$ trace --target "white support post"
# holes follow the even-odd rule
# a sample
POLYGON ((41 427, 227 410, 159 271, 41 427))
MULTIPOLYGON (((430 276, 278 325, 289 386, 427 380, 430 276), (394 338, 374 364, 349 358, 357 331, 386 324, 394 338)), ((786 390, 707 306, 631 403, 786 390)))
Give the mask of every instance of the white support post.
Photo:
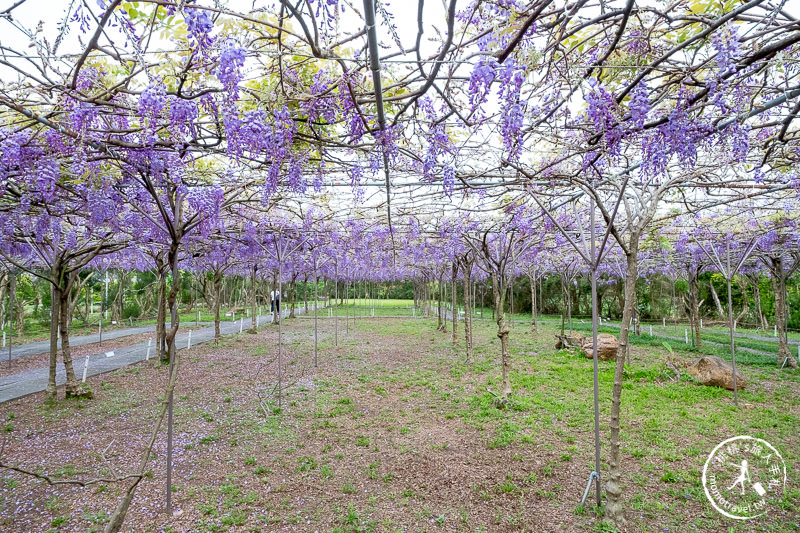
POLYGON ((703 321, 701 317, 699 320, 699 325, 702 330, 703 327, 703 321))
POLYGON ((191 329, 188 333, 187 348, 187 350, 191 348, 191 340, 192 332, 191 329))
POLYGON ((649 329, 649 335, 652 336, 653 334, 652 324, 651 326, 650 324, 649 329))
POLYGON ((735 332, 737 328, 737 322, 738 321, 734 320, 733 325, 733 331, 735 332))
POLYGON ((666 320, 663 316, 662 319, 662 327, 666 327, 666 320))
POLYGON ((772 336, 777 337, 777 325, 775 325, 774 328, 774 335, 772 336))
POLYGON ((85 359, 85 361, 82 378, 82 382, 86 383, 89 360, 89 355, 87 355, 85 359))
POLYGON ((688 346, 689 343, 688 334, 688 329, 685 328, 684 332, 685 334, 685 342, 688 346))
POLYGON ((146 356, 146 361, 148 361, 150 356, 152 340, 152 338, 149 338, 148 340, 146 356))
POLYGON ((241 318, 240 321, 239 333, 242 333, 243 329, 243 318, 241 318))

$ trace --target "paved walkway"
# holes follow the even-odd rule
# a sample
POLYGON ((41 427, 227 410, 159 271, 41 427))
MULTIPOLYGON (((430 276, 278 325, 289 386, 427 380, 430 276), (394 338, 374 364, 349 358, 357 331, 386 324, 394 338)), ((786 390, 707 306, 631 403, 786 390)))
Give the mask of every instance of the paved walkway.
MULTIPOLYGON (((49 352, 50 348, 50 339, 44 340, 11 347, 11 359, 17 359, 23 357, 49 352)), ((111 329, 102 333, 102 340, 109 340, 151 332, 155 332, 155 324, 133 327, 116 329, 111 329)), ((80 336, 70 336, 70 346, 72 347, 96 343, 100 342, 100 333, 80 336)), ((181 322, 181 327, 193 327, 213 325, 213 322, 202 321, 198 323, 194 321, 181 322)), ((4 348, 0 349, 0 362, 8 360, 8 345, 4 348)), ((61 349, 61 341, 59 336, 57 345, 59 350, 61 349)), ((244 317, 247 324, 250 320, 250 317, 244 317)), ((222 322, 226 322, 226 316, 221 317, 222 322)))
MULTIPOLYGON (((734 332, 734 336, 738 338, 738 337, 747 338, 755 340, 767 341, 778 342, 778 336, 767 336, 755 334, 750 334, 740 333, 734 332)), ((790 345, 800 345, 800 340, 791 339, 787 339, 787 343, 790 345)), ((727 334, 726 332, 722 332, 723 334, 727 334)))
MULTIPOLYGON (((44 340, 11 347, 11 359, 16 359, 27 356, 49 352, 50 348, 50 339, 44 340)), ((133 335, 155 331, 155 325, 118 329, 114 329, 104 332, 102 336, 103 340, 110 340, 133 335)), ((78 346, 100 342, 100 337, 98 333, 88 335, 70 337, 70 347, 78 346)), ((8 359, 8 347, 0 350, 0 360, 4 361, 8 359)), ((59 351, 61 347, 61 342, 59 337, 58 344, 59 351)))
MULTIPOLYGON (((148 342, 143 342, 109 352, 90 355, 88 361, 87 377, 112 371, 145 360, 148 355, 148 342)), ((48 366, 14 374, 0 379, 0 403, 46 390, 49 374, 48 366)), ((191 334, 191 346, 214 339, 214 326, 209 326, 176 336, 176 348, 185 350, 191 334)), ((220 331, 222 335, 230 335, 249 328, 251 324, 250 317, 234 321, 224 321, 220 323, 220 331)), ((73 361, 75 372, 78 379, 82 379, 87 358, 81 357, 73 361)), ((56 376, 56 382, 59 387, 67 381, 63 364, 59 363, 56 376)), ((259 325, 272 323, 272 314, 259 316, 259 325)), ((151 358, 156 356, 155 342, 151 344, 149 354, 151 358)), ((288 308, 282 314, 286 317, 289 312, 288 308)), ((152 328, 143 332, 155 330, 152 328)), ((303 312, 296 309, 296 313, 303 312)))

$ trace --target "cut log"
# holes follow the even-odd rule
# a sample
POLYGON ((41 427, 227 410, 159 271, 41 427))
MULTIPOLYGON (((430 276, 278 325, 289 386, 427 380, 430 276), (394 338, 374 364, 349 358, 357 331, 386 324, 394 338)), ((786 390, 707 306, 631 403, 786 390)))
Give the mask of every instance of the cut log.
POLYGON ((555 346, 556 349, 571 348, 581 348, 584 342, 584 338, 580 336, 556 335, 557 342, 555 346))

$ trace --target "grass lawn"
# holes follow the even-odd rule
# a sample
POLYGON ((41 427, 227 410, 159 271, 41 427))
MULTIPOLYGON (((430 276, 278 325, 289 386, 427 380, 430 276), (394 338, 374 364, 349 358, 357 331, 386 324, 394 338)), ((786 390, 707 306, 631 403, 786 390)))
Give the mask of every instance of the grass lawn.
MULTIPOLYGON (((514 399, 509 409, 497 409, 488 390, 500 388, 499 341, 489 320, 475 325, 476 361, 469 367, 463 360, 463 338, 454 349, 448 333, 435 332, 435 320, 381 319, 352 321, 347 335, 340 320, 339 347, 334 346, 332 320, 321 321, 319 367, 314 369, 312 327, 308 320, 284 320, 284 389, 279 409, 275 392, 277 327, 226 338, 219 347, 207 344, 182 353, 181 375, 175 395, 175 468, 171 493, 178 515, 164 515, 165 435, 159 439, 148 474, 140 485, 122 531, 290 531, 307 532, 552 531, 607 532, 615 530, 592 508, 578 506, 593 464, 592 361, 577 353, 553 349, 555 324, 545 324, 535 336, 520 324, 511 330, 514 399)), ((770 364, 741 364, 748 383, 735 409, 730 391, 698 385, 685 375, 678 378, 662 364, 665 357, 697 356, 676 344, 668 349, 658 338, 635 341, 623 388, 622 459, 624 494, 630 531, 797 531, 800 520, 800 432, 800 372, 780 371, 770 364), (769 514, 751 522, 732 521, 715 512, 704 496, 700 475, 708 454, 720 441, 742 433, 766 439, 778 449, 787 463, 787 493, 770 501, 769 514)), ((5 440, 2 460, 61 478, 108 476, 133 470, 147 436, 166 377, 165 367, 141 364, 89 380, 95 399, 44 405, 40 394, 0 405, 5 440)), ((100 531, 119 498, 120 486, 110 482, 84 488, 48 485, 7 470, 0 472, 0 531, 100 531)), ((605 473, 613 362, 600 362, 602 459, 605 473)))

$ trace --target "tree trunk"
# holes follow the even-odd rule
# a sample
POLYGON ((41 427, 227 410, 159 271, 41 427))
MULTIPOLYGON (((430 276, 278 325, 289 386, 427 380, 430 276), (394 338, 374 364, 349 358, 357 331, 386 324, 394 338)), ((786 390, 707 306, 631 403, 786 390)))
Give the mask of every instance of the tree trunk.
POLYGON ((472 340, 472 324, 471 309, 470 284, 471 264, 465 263, 463 266, 463 273, 464 313, 465 315, 464 324, 466 355, 466 360, 467 364, 472 364, 474 355, 472 340))
POLYGON ((782 367, 785 360, 791 368, 798 368, 797 360, 792 356, 789 348, 786 328, 787 324, 786 301, 786 278, 782 256, 770 257, 772 280, 775 297, 775 320, 778 333, 779 347, 777 366, 782 367))
POLYGON ((423 284, 423 312, 425 317, 428 318, 430 317, 432 311, 431 300, 431 283, 426 279, 423 284))
POLYGON ((481 283, 481 312, 480 316, 482 320, 485 306, 485 285, 481 283))
MULTIPOLYGON (((14 322, 15 318, 18 322, 22 322, 22 316, 17 315, 17 277, 13 270, 8 270, 8 332, 14 332, 14 322)), ((22 335, 18 335, 21 341, 22 335)))
POLYGON ((564 275, 560 276, 560 280, 562 292, 562 298, 561 321, 561 335, 563 336, 565 333, 565 326, 566 318, 568 303, 568 296, 567 291, 565 286, 564 275))
POLYGON ((475 304, 477 301, 477 285, 476 283, 472 283, 471 291, 472 289, 471 298, 471 308, 473 309, 473 313, 474 311, 475 304))
POLYGON ((598 316, 602 317, 603 307, 603 300, 604 290, 600 291, 601 290, 598 290, 597 295, 597 304, 598 316))
MULTIPOLYGON (((178 252, 179 242, 173 241, 169 249, 168 256, 168 261, 169 267, 172 273, 172 281, 168 295, 167 302, 170 314, 170 327, 166 331, 165 339, 167 347, 168 357, 167 362, 174 358, 176 350, 176 337, 179 327, 178 299, 181 289, 181 275, 178 266, 178 252)), ((175 222, 181 221, 180 210, 180 205, 176 203, 176 211, 175 222)))
POLYGON ((497 335, 501 343, 502 383, 501 400, 505 401, 509 398, 512 392, 510 381, 510 372, 511 366, 509 346, 509 329, 506 323, 504 310, 506 290, 504 284, 494 270, 491 275, 497 320, 496 320, 498 328, 497 335))
POLYGON ((214 302, 214 316, 215 338, 215 344, 218 344, 221 339, 220 322, 220 311, 222 296, 223 277, 221 271, 217 270, 214 273, 214 291, 215 295, 214 302))
POLYGON ((492 307, 492 321, 495 321, 496 319, 496 305, 492 307))
MULTIPOLYGON (((194 274, 191 272, 186 272, 189 277, 189 285, 188 302, 186 308, 186 313, 189 314, 193 312, 196 301, 196 293, 194 283, 194 274)), ((181 287, 181 297, 179 300, 179 306, 183 299, 183 291, 181 287)))
POLYGON ((257 312, 258 314, 256 295, 257 294, 256 283, 257 283, 256 278, 257 266, 254 266, 252 270, 251 279, 252 294, 251 297, 251 330, 256 333, 257 317, 257 312))
MULTIPOLYGON (((48 400, 55 400, 57 396, 56 381, 58 342, 59 318, 61 296, 60 290, 51 284, 51 302, 50 335, 49 369, 48 384, 46 388, 46 392, 48 400)), ((57 280, 60 276, 60 272, 57 266, 54 266, 52 270, 53 278, 57 280)))
POLYGON ((726 314, 715 289, 713 283, 713 281, 709 280, 710 291, 712 295, 712 298, 715 304, 717 312, 719 317, 725 317, 726 314))
POLYGON ((24 322, 26 301, 22 299, 17 298, 16 303, 15 316, 17 317, 16 324, 16 336, 20 339, 22 339, 24 332, 24 322))
MULTIPOLYGON (((88 326, 90 314, 90 288, 84 284, 84 324, 88 326)), ((89 274, 86 281, 87 284, 92 275, 93 274, 89 274)))
POLYGON ((446 331, 446 323, 443 319, 442 314, 443 287, 443 281, 442 283, 443 276, 441 275, 439 276, 438 297, 438 311, 437 318, 438 316, 437 330, 446 331))
POLYGON ((272 320, 272 324, 278 324, 280 319, 278 309, 280 306, 280 295, 276 299, 277 283, 277 275, 274 274, 272 280, 271 305, 271 309, 273 317, 272 320))
POLYGON ((118 310, 119 322, 122 322, 124 319, 125 291, 125 282, 127 277, 125 273, 121 271, 118 278, 118 310))
POLYGON ((627 266, 624 291, 625 297, 625 303, 619 337, 619 344, 616 361, 612 397, 610 428, 610 445, 608 478, 605 483, 607 498, 606 514, 614 521, 618 528, 623 529, 625 523, 624 510, 622 503, 621 471, 619 462, 620 458, 620 413, 622 386, 624 367, 628 349, 630 323, 633 316, 635 300, 636 283, 638 276, 638 255, 639 233, 631 233, 627 258, 627 266))
POLYGON ((158 356, 161 363, 169 363, 169 357, 166 348, 166 275, 165 266, 162 264, 158 266, 158 305, 156 331, 158 356))
POLYGON ((71 291, 73 283, 74 273, 64 274, 67 278, 65 287, 60 292, 60 306, 59 317, 61 344, 62 360, 64 365, 66 377, 66 382, 65 389, 67 398, 74 397, 82 397, 87 395, 76 378, 70 349, 69 336, 70 325, 72 317, 71 308, 71 291))
POLYGON ((290 313, 287 318, 295 318, 296 291, 296 282, 297 274, 293 274, 291 279, 290 292, 291 298, 290 313))
POLYGON ((304 311, 307 315, 309 310, 308 305, 308 276, 305 276, 303 282, 303 291, 304 311))
POLYGON ((749 311, 749 299, 747 289, 748 285, 747 278, 738 276, 736 280, 738 285, 741 289, 742 295, 742 308, 740 312, 737 316, 735 320, 736 324, 741 323, 742 319, 746 316, 749 311))
POLYGON ((537 313, 536 285, 536 278, 534 272, 529 269, 528 273, 531 295, 531 309, 532 317, 531 322, 530 331, 535 333, 537 330, 537 325, 536 321, 537 313))
POLYGON ((699 274, 699 268, 692 265, 689 269, 689 291, 690 301, 689 305, 690 317, 690 323, 691 327, 694 332, 695 342, 695 346, 699 348, 702 347, 701 330, 699 320, 699 282, 698 278, 699 274))
POLYGON ((754 276, 751 280, 754 286, 753 290, 753 294, 754 304, 761 329, 767 331, 768 327, 768 323, 764 314, 761 300, 760 285, 760 280, 758 276, 754 276))
POLYGON ((6 284, 6 274, 0 271, 0 329, 4 329, 6 324, 6 303, 5 298, 7 289, 6 284))
POLYGON ((122 307, 121 301, 122 297, 122 274, 118 275, 117 290, 113 300, 111 304, 111 309, 112 313, 111 318, 112 322, 120 323, 122 319, 122 315, 121 311, 122 307))
POLYGON ((452 301, 452 332, 451 339, 454 346, 457 342, 457 323, 458 319, 457 300, 457 287, 456 283, 458 270, 458 264, 457 260, 453 260, 452 265, 451 299, 452 301))

